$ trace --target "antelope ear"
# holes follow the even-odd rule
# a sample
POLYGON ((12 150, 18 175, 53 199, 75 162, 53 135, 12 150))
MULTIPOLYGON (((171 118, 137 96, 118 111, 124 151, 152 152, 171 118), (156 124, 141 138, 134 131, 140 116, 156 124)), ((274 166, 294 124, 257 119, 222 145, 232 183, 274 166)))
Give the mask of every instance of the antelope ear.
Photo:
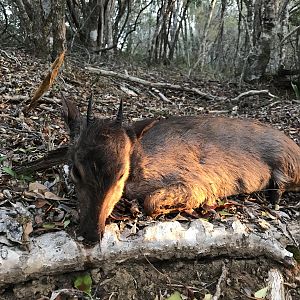
POLYGON ((142 120, 135 122, 132 126, 132 128, 137 138, 137 139, 141 139, 144 134, 149 130, 157 123, 160 121, 157 119, 144 119, 146 120, 142 120))
POLYGON ((73 102, 70 101, 63 98, 62 97, 61 103, 62 101, 62 113, 65 123, 67 126, 70 132, 70 136, 71 140, 74 140, 77 135, 79 135, 80 130, 80 126, 82 118, 82 117, 78 109, 73 102))

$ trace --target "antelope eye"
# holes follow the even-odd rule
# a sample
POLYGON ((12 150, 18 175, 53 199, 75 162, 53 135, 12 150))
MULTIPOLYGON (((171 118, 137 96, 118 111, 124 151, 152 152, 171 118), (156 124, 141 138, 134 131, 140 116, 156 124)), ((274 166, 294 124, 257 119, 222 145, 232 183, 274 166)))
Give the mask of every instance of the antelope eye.
POLYGON ((118 179, 119 180, 120 180, 124 177, 125 173, 126 172, 122 173, 121 174, 118 179))
POLYGON ((74 164, 71 171, 71 177, 74 182, 75 180, 75 182, 80 180, 81 179, 81 175, 78 169, 74 164))

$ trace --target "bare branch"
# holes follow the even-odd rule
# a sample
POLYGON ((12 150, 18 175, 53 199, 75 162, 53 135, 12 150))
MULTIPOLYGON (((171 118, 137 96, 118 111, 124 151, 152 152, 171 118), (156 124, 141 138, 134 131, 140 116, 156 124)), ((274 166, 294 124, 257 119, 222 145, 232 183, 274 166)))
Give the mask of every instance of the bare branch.
POLYGON ((143 7, 139 12, 136 18, 133 28, 128 31, 125 36, 121 46, 121 49, 123 49, 125 43, 129 35, 136 30, 137 24, 140 17, 143 11, 152 4, 153 0, 149 0, 151 1, 143 7))
POLYGON ((194 87, 191 88, 178 85, 174 84, 158 82, 152 82, 136 77, 125 74, 117 73, 115 72, 102 69, 96 68, 90 66, 85 68, 92 73, 94 73, 105 76, 115 77, 134 82, 147 86, 158 89, 160 88, 165 89, 176 90, 185 91, 191 93, 196 94, 208 100, 224 100, 224 98, 211 95, 212 94, 202 92, 198 89, 194 87))
POLYGON ((241 94, 231 100, 233 102, 237 102, 242 98, 257 95, 267 95, 272 98, 278 98, 278 97, 270 93, 269 90, 249 90, 249 91, 241 93, 241 94))
POLYGON ((296 27, 291 31, 284 37, 282 39, 280 42, 282 45, 289 37, 300 29, 300 25, 296 27))

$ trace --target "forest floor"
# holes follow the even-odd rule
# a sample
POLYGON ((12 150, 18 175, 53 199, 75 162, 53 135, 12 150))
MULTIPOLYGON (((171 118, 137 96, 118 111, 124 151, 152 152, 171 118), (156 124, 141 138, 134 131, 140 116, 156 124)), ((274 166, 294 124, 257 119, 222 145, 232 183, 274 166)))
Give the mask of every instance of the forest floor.
MULTIPOLYGON (((126 73, 153 82, 177 84, 183 87, 194 87, 203 92, 218 97, 217 99, 206 99, 195 93, 182 90, 161 89, 158 91, 147 86, 113 77, 94 75, 84 68, 84 58, 77 56, 67 57, 63 68, 53 87, 41 98, 37 107, 25 116, 23 110, 49 70, 49 64, 22 52, 8 49, 0 53, 0 188, 0 208, 21 207, 29 211, 32 217, 27 234, 32 236, 55 230, 66 230, 75 236, 78 220, 74 189, 62 165, 27 175, 16 175, 13 168, 42 157, 49 151, 67 144, 69 139, 61 115, 61 95, 77 104, 82 112, 86 111, 88 97, 93 92, 95 104, 94 109, 95 115, 101 117, 110 117, 115 116, 121 97, 124 102, 124 115, 127 122, 143 118, 174 115, 228 115, 233 117, 254 118, 273 125, 286 133, 300 145, 300 101, 296 99, 292 89, 285 90, 271 83, 266 83, 254 86, 246 84, 239 88, 235 82, 211 80, 197 76, 189 77, 175 66, 149 67, 124 60, 112 61, 104 59, 94 63, 96 67, 121 73, 126 73), (231 101, 241 93, 253 89, 259 90, 268 89, 276 98, 263 94, 244 97, 238 102, 231 101)), ((94 299, 166 299, 177 290, 183 299, 208 299, 215 294, 222 271, 225 266, 228 271, 219 299, 256 299, 254 293, 265 287, 268 270, 277 264, 264 258, 250 259, 245 258, 237 259, 223 257, 219 259, 205 259, 162 261, 124 262, 107 269, 89 270, 93 280, 92 293, 94 299)), ((21 284, 6 286, 0 292, 0 299, 49 299, 55 290, 66 289, 56 299, 80 299, 85 296, 74 290, 74 281, 81 273, 68 274, 45 277, 21 284)), ((299 195, 288 192, 282 199, 280 213, 289 220, 300 220, 299 195)), ((124 221, 116 221, 121 226, 141 226, 149 220, 142 213, 142 207, 138 219, 128 212, 128 204, 125 200, 117 208, 116 215, 124 215, 124 221)), ((264 215, 269 222, 274 217, 260 204, 265 204, 264 195, 259 194, 234 198, 240 204, 248 201, 257 203, 257 214, 264 215)), ((300 299, 299 277, 288 270, 284 270, 290 299, 300 299)), ((246 218, 241 205, 229 205, 219 210, 219 219, 236 214, 242 218, 246 218)), ((168 219, 187 220, 192 216, 183 215, 162 216, 160 220, 168 219)), ((174 299, 181 299, 174 295, 174 299)))

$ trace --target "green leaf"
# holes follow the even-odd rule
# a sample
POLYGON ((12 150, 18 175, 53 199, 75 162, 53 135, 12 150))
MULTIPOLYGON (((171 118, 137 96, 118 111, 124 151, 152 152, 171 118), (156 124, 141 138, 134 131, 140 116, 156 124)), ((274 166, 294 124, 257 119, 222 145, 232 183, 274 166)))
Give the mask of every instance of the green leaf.
POLYGON ((26 150, 22 148, 19 148, 16 150, 26 154, 27 151, 26 150))
POLYGON ((268 287, 265 287, 265 288, 258 290, 260 291, 255 292, 254 296, 257 298, 261 299, 265 299, 267 295, 268 289, 268 287))
POLYGON ((6 159, 8 158, 6 156, 2 156, 1 154, 0 159, 0 163, 6 159))
POLYGON ((75 288, 82 291, 88 295, 91 296, 92 279, 91 278, 89 274, 84 274, 86 275, 79 276, 75 279, 74 284, 75 288))
POLYGON ((218 212, 221 216, 233 216, 233 214, 228 212, 229 211, 223 210, 218 212))
POLYGON ((171 296, 165 299, 167 300, 182 300, 181 294, 177 291, 175 292, 171 295, 169 295, 171 296))
POLYGON ((44 223, 42 226, 43 228, 48 229, 53 229, 57 226, 55 224, 51 223, 44 223))
POLYGON ((293 255, 293 256, 295 260, 296 260, 299 265, 300 261, 300 250, 297 246, 293 245, 287 245, 286 250, 294 254, 293 255))
POLYGON ((64 224, 64 228, 65 228, 70 224, 70 220, 68 219, 66 220, 65 220, 63 224, 64 224))
POLYGON ((300 99, 300 92, 298 86, 292 82, 291 83, 291 84, 296 96, 296 99, 300 99))
POLYGON ((29 147, 25 149, 23 148, 18 148, 13 151, 15 152, 21 152, 25 154, 32 152, 37 148, 35 147, 29 147))
POLYGON ((22 180, 26 182, 33 182, 34 180, 34 178, 33 177, 29 175, 24 175, 22 174, 17 177, 19 178, 17 179, 22 180))
POLYGON ((12 176, 13 177, 17 176, 16 175, 16 174, 11 168, 3 166, 2 168, 3 172, 4 172, 12 176))

